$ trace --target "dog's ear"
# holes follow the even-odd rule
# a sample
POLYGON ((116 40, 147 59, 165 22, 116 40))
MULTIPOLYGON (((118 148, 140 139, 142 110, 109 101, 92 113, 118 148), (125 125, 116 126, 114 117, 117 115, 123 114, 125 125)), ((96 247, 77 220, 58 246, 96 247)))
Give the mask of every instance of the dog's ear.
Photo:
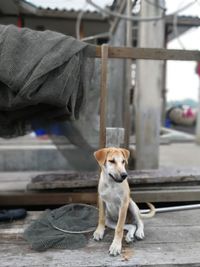
POLYGON ((130 155, 130 154, 129 150, 125 149, 121 149, 121 151, 125 159, 127 164, 128 164, 128 159, 130 155))
POLYGON ((94 156, 97 161, 98 162, 100 166, 104 164, 105 163, 108 151, 108 148, 105 148, 98 150, 95 152, 94 151, 94 156))

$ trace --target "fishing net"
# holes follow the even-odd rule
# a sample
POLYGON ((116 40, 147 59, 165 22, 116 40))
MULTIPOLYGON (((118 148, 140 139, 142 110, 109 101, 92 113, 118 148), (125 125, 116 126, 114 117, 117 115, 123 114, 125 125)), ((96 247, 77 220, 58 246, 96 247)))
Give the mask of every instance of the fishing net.
POLYGON ((87 205, 79 204, 69 204, 57 209, 51 210, 47 210, 35 221, 26 229, 23 236, 29 243, 34 250, 39 251, 44 251, 50 248, 63 249, 78 249, 83 247, 87 244, 88 240, 88 233, 92 232, 96 229, 98 215, 98 211, 95 207, 87 205))

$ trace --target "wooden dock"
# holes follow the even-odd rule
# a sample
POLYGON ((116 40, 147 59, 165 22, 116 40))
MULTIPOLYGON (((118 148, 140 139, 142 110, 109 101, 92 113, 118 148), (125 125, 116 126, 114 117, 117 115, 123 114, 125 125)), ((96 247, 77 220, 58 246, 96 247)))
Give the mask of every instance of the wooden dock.
POLYGON ((142 241, 136 241, 132 244, 128 245, 124 242, 122 255, 115 257, 108 256, 108 249, 113 236, 113 230, 108 230, 104 240, 100 242, 96 242, 90 237, 88 245, 85 248, 77 250, 59 250, 51 249, 45 252, 36 252, 32 250, 27 242, 22 238, 22 234, 25 228, 34 220, 39 216, 39 212, 29 212, 26 219, 17 221, 10 223, 0 223, 0 267, 11 266, 21 267, 24 266, 54 266, 93 267, 108 266, 117 267, 121 266, 132 267, 152 267, 150 266, 164 267, 181 266, 188 267, 192 266, 199 267, 200 265, 200 214, 199 210, 189 210, 191 211, 168 212, 168 213, 157 214, 154 218, 145 220, 145 239, 142 241))

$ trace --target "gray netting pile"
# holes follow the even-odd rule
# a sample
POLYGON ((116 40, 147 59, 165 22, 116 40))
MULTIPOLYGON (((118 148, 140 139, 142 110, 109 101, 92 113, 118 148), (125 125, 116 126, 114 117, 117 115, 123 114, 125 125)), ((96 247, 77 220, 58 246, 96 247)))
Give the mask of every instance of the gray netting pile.
POLYGON ((5 26, 0 24, 0 56, 1 60, 0 69, 0 137, 8 138, 23 135, 30 129, 32 120, 35 120, 42 125, 51 121, 61 119, 77 119, 86 99, 86 89, 88 89, 93 68, 92 59, 87 57, 85 52, 85 48, 89 49, 88 45, 73 38, 59 33, 47 30, 42 32, 31 30, 27 28, 18 28, 12 25, 5 26))
POLYGON ((35 221, 26 229, 23 236, 29 243, 34 250, 39 251, 44 251, 50 248, 65 249, 77 249, 83 247, 87 244, 88 239, 87 234, 79 233, 74 234, 64 232, 55 228, 59 228, 65 231, 76 232, 84 231, 86 232, 90 231, 94 231, 97 224, 98 211, 95 207, 87 205, 79 204, 70 204, 57 209, 51 211, 49 210, 46 211, 35 221))

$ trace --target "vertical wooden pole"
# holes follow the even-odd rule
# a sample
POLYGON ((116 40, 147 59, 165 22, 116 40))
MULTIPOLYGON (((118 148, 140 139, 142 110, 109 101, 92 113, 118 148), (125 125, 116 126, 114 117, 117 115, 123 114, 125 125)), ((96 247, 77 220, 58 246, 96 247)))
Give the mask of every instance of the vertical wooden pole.
MULTIPOLYGON (((116 58, 109 60, 108 67, 109 71, 108 84, 109 88, 108 93, 108 103, 109 103, 107 111, 108 111, 107 122, 107 127, 124 127, 123 122, 124 117, 123 116, 123 107, 124 109, 123 102, 124 97, 125 79, 125 65, 126 59, 121 59, 116 58), (117 112, 117 117, 116 115, 117 112)), ((114 21, 114 25, 112 25, 111 30, 112 34, 109 43, 111 46, 122 47, 126 46, 126 21, 122 19, 116 18, 114 21)), ((127 0, 120 2, 120 12, 124 15, 127 0)))
POLYGON ((103 44, 101 47, 101 71, 100 90, 100 125, 99 142, 99 146, 100 148, 104 148, 106 145, 106 115, 107 97, 107 72, 108 54, 108 46, 107 44, 103 44))
MULTIPOLYGON (((125 130, 124 141, 124 147, 128 149, 129 148, 130 128, 131 128, 130 121, 130 91, 132 82, 131 77, 131 67, 132 61, 131 59, 127 59, 126 62, 126 83, 124 99, 124 126, 125 130)), ((132 22, 131 20, 127 20, 126 25, 126 46, 128 47, 132 47, 132 22)), ((127 0, 127 5, 126 9, 127 11, 127 16, 131 16, 132 14, 132 2, 131 0, 127 0)))
MULTIPOLYGON (((161 100, 163 61, 154 61, 150 60, 146 61, 142 60, 137 60, 137 79, 135 103, 136 105, 136 169, 154 169, 159 167, 159 151, 160 135, 161 113, 161 100)), ((162 48, 164 45, 164 20, 158 20, 160 21, 144 22, 140 22, 139 33, 139 47, 162 48)), ((141 17, 152 17, 161 16, 162 11, 159 6, 164 6, 164 0, 151 0, 152 5, 147 1, 141 1, 141 17)))

